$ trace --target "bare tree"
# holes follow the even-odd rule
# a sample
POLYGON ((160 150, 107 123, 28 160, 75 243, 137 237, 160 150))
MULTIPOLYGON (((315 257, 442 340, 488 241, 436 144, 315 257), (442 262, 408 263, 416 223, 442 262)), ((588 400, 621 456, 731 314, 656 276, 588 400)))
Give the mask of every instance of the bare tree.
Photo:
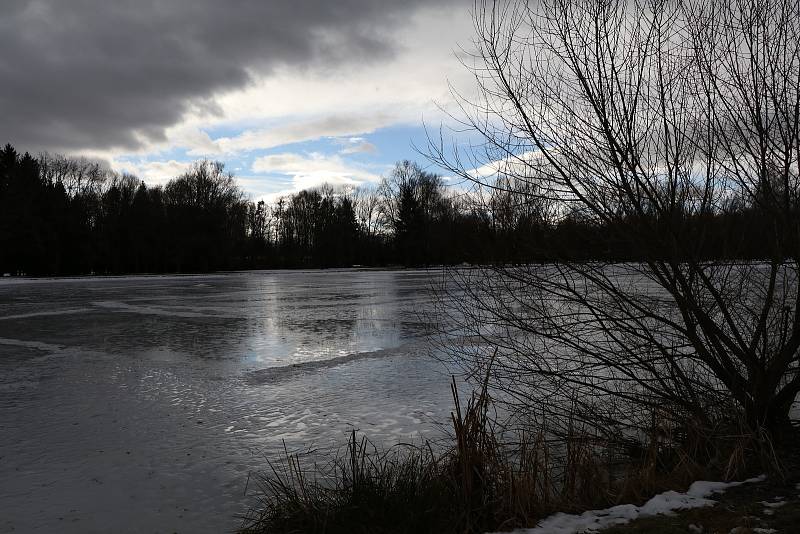
POLYGON ((640 424, 653 413, 709 425, 740 412, 752 428, 778 432, 788 421, 791 406, 800 390, 800 296, 797 279, 800 257, 798 203, 800 171, 800 4, 792 0, 541 0, 537 2, 480 2, 475 6, 477 99, 460 98, 463 114, 457 118, 484 138, 484 144, 468 154, 431 139, 429 156, 450 171, 489 188, 498 184, 474 169, 492 164, 505 179, 500 188, 533 191, 548 201, 548 222, 556 225, 576 215, 635 252, 636 262, 581 261, 554 252, 551 263, 455 272, 450 282, 468 297, 443 301, 475 342, 458 350, 459 360, 473 369, 485 366, 492 347, 498 349, 492 378, 518 408, 563 417, 568 411, 610 431, 640 424), (741 244, 729 231, 722 252, 710 256, 711 224, 735 206, 744 206, 764 224, 763 258, 756 262, 737 261, 741 244))
POLYGON ((77 195, 88 196, 101 194, 108 183, 116 178, 116 173, 100 162, 81 157, 69 157, 58 154, 40 153, 37 159, 43 180, 52 184, 61 184, 70 198, 77 195))
POLYGON ((224 163, 205 160, 194 163, 190 170, 166 185, 165 192, 167 199, 172 202, 205 209, 218 208, 228 210, 244 201, 244 194, 237 185, 233 174, 224 170, 224 163))
POLYGON ((385 231, 386 222, 382 216, 382 211, 381 207, 382 199, 376 188, 372 186, 366 185, 353 189, 350 194, 355 207, 356 214, 358 222, 367 237, 372 238, 385 231))

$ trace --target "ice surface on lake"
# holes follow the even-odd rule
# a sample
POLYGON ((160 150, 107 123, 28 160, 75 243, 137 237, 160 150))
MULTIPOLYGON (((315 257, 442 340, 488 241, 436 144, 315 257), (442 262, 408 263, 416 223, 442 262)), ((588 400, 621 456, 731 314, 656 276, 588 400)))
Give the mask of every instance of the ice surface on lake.
POLYGON ((424 272, 328 271, 235 273, 218 275, 0 281, 0 532, 221 532, 236 529, 249 473, 266 468, 265 458, 276 458, 285 443, 290 450, 336 448, 343 443, 349 430, 356 427, 378 442, 420 439, 420 435, 438 437, 437 423, 446 422, 450 407, 447 370, 428 355, 428 321, 418 313, 431 308, 430 274, 424 272))

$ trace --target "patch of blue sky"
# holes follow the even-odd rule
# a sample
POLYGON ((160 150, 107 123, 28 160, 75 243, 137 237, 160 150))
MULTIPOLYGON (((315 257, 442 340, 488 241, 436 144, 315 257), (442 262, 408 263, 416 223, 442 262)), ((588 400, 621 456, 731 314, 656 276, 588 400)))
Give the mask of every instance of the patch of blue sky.
MULTIPOLYGON (((386 176, 397 161, 410 160, 417 162, 423 169, 448 177, 449 173, 429 160, 424 153, 428 145, 428 135, 438 135, 438 129, 427 132, 421 124, 419 126, 407 125, 397 125, 379 129, 372 132, 338 137, 323 137, 312 140, 287 144, 267 149, 249 151, 240 155, 232 169, 241 177, 246 188, 256 197, 261 197, 290 190, 297 185, 292 175, 278 172, 253 170, 254 163, 261 157, 282 155, 294 155, 311 159, 316 158, 336 162, 336 167, 364 171, 376 176, 386 176)), ((460 180, 449 180, 445 183, 459 186, 460 180)))
POLYGON ((377 130, 366 137, 369 142, 376 146, 384 161, 393 163, 398 161, 407 160, 416 161, 424 166, 427 162, 424 155, 415 150, 414 146, 424 147, 426 143, 425 132, 421 126, 393 126, 377 130))
MULTIPOLYGON (((298 184, 309 183, 297 178, 305 174, 303 167, 304 162, 309 162, 309 174, 324 175, 326 171, 326 164, 330 162, 330 174, 348 177, 362 183, 375 182, 376 178, 388 175, 396 162, 404 160, 415 161, 426 170, 447 176, 447 172, 430 162, 424 153, 428 144, 428 134, 439 136, 437 130, 426 129, 420 125, 395 125, 373 131, 338 137, 324 136, 314 139, 284 144, 270 148, 242 150, 215 155, 208 158, 222 161, 227 169, 235 174, 244 188, 252 198, 262 198, 279 193, 297 190, 298 184), (269 156, 275 157, 284 156, 295 158, 292 168, 259 167, 255 162, 269 156)), ((186 148, 171 148, 143 156, 129 155, 119 157, 116 162, 123 169, 134 174, 138 174, 150 184, 162 183, 180 174, 182 165, 187 166, 192 162, 203 158, 193 154, 186 148)), ((234 138, 244 131, 241 124, 218 126, 204 130, 211 139, 234 138)))

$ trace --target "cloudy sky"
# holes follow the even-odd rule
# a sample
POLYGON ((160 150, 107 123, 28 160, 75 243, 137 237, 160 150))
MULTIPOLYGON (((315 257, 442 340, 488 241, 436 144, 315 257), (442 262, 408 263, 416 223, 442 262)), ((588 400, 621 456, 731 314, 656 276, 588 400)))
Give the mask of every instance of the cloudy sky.
POLYGON ((437 106, 451 101, 448 83, 467 89, 471 78, 458 59, 459 45, 468 47, 472 31, 469 0, 404 1, 346 0, 273 0, 267 1, 159 0, 4 0, 0 28, 0 143, 10 142, 21 150, 82 154, 105 159, 117 170, 131 172, 151 183, 161 183, 181 172, 193 159, 208 158, 224 161, 254 199, 327 182, 354 183, 377 180, 398 158, 422 159, 410 146, 424 142, 423 121, 436 127, 444 119, 437 106))

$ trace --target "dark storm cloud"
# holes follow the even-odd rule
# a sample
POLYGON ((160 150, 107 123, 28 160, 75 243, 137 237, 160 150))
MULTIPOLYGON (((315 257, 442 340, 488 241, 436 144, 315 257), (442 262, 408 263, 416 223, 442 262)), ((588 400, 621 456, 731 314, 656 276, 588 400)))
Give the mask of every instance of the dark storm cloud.
POLYGON ((328 0, 279 0, 249 1, 195 0, 138 0, 120 1, 98 0, 3 1, 0 26, 0 144, 9 141, 25 149, 136 148, 140 138, 162 140, 164 128, 177 122, 193 105, 214 108, 213 93, 246 85, 252 71, 266 71, 282 64, 302 68, 333 68, 347 62, 383 59, 392 54, 392 43, 385 37, 388 30, 403 24, 417 6, 431 2, 418 1, 328 0))

